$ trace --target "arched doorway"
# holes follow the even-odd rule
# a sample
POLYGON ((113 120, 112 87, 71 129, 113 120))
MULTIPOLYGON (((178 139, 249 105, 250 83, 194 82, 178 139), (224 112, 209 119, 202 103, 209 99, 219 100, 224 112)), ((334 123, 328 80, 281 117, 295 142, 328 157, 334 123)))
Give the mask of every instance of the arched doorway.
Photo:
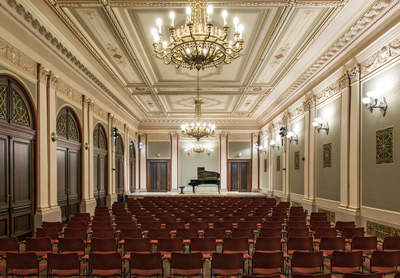
POLYGON ((93 152, 94 157, 93 161, 94 161, 93 169, 94 175, 94 197, 96 200, 98 206, 106 206, 106 200, 108 184, 107 183, 107 143, 105 130, 101 124, 97 124, 94 129, 93 136, 93 143, 94 147, 93 152))
POLYGON ((57 120, 57 133, 58 137, 57 146, 57 198, 61 211, 62 221, 66 221, 77 212, 79 211, 81 184, 81 141, 79 125, 77 118, 73 111, 69 108, 63 108, 59 113, 57 120))
POLYGON ((31 234, 33 225, 33 208, 34 202, 35 172, 34 168, 35 162, 35 158, 34 141, 36 136, 34 116, 33 110, 26 91, 16 80, 8 76, 0 75, 0 237, 7 236, 21 236, 31 234))
POLYGON ((118 201, 121 202, 123 201, 124 193, 124 171, 123 167, 124 163, 123 155, 124 153, 124 149, 122 137, 121 137, 119 133, 116 138, 115 153, 115 187, 118 201))
POLYGON ((136 178, 135 171, 135 156, 136 158, 135 152, 134 145, 132 141, 129 146, 129 169, 130 179, 130 183, 129 188, 130 186, 130 191, 133 192, 135 191, 135 176, 136 178))

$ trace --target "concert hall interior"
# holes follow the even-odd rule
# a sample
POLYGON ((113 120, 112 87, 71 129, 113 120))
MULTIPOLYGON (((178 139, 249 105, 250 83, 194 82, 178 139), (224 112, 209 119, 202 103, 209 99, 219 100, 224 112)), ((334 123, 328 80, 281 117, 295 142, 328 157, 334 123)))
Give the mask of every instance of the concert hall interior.
POLYGON ((303 208, 306 212, 326 212, 331 220, 354 221, 357 227, 365 227, 366 235, 400 236, 400 153, 395 145, 400 139, 395 136, 400 125, 400 3, 395 0, 188 0, 160 1, 138 0, 0 0, 0 237, 33 237, 45 221, 66 223, 78 213, 94 214, 96 206, 112 208, 113 203, 156 198, 169 198, 189 203, 196 198, 267 198, 303 208), (207 1, 214 9, 200 9, 207 1), (194 10, 187 14, 188 2, 194 10))

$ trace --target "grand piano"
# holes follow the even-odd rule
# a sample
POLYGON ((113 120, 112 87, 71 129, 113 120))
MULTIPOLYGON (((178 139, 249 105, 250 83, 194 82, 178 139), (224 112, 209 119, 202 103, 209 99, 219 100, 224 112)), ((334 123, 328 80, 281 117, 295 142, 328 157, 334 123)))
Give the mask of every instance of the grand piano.
POLYGON ((198 167, 197 170, 197 179, 191 179, 189 185, 193 186, 193 193, 195 193, 196 189, 197 186, 201 184, 216 184, 218 187, 218 191, 220 194, 220 174, 216 172, 211 171, 207 171, 206 172, 205 167, 198 167))

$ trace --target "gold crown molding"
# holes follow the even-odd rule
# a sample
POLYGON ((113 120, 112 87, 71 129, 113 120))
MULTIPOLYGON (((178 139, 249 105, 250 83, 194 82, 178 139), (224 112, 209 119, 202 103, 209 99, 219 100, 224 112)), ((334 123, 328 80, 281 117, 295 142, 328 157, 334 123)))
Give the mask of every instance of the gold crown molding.
POLYGON ((10 63, 19 68, 24 72, 30 76, 34 78, 36 78, 37 72, 37 63, 27 55, 22 52, 4 39, 4 38, 0 37, 0 57, 6 62, 10 63))
POLYGON ((310 80, 319 70, 343 51, 354 39, 362 34, 366 27, 372 21, 379 15, 383 13, 385 10, 394 0, 379 0, 351 27, 322 55, 284 92, 276 101, 269 106, 259 119, 262 118, 261 122, 265 122, 272 112, 278 108, 285 101, 289 99, 292 95, 300 90, 306 82, 310 80))
MULTIPOLYGON (((33 28, 38 30, 38 32, 65 56, 70 62, 76 66, 76 68, 81 70, 81 72, 85 74, 88 79, 95 83, 95 85, 99 88, 122 108, 123 108, 125 112, 138 122, 139 120, 135 113, 134 113, 120 100, 116 97, 106 85, 102 83, 100 79, 95 76, 82 62, 78 60, 74 54, 67 49, 61 42, 48 31, 45 26, 40 23, 37 19, 33 19, 33 17, 29 11, 21 4, 17 4, 16 0, 7 0, 8 4, 16 10, 19 15, 24 17, 25 21, 32 24, 33 28)), ((49 4, 54 10, 58 3, 54 0, 49 0, 49 4)), ((4 6, 0 4, 4 8, 4 6)))
POLYGON ((304 102, 303 100, 303 104, 304 110, 305 112, 310 110, 315 107, 315 95, 311 94, 313 95, 310 95, 304 102))
POLYGON ((361 62, 361 78, 364 78, 374 72, 381 67, 384 66, 398 58, 400 55, 400 39, 397 38, 386 45, 382 47, 368 58, 361 62))
POLYGON ((49 75, 50 80, 49 85, 50 83, 50 88, 56 89, 58 85, 59 80, 59 76, 55 74, 52 72, 50 72, 50 77, 49 75))
POLYGON ((82 95, 63 80, 59 78, 58 81, 58 83, 55 89, 56 89, 56 93, 66 97, 68 98, 77 104, 82 105, 82 95))

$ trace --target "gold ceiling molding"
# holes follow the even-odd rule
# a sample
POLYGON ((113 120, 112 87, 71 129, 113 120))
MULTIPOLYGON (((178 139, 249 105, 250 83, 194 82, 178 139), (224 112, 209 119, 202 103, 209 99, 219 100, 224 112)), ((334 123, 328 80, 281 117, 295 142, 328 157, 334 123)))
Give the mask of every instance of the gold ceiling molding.
POLYGON ((400 36, 382 47, 365 60, 361 62, 361 78, 363 78, 374 72, 374 71, 387 64, 391 62, 400 56, 400 36))
MULTIPOLYGON (((107 86, 102 83, 100 79, 95 76, 82 62, 78 60, 74 54, 67 49, 61 42, 48 31, 45 26, 41 24, 38 20, 33 18, 32 14, 28 11, 26 9, 22 4, 18 4, 16 0, 6 0, 9 6, 13 7, 20 16, 24 17, 24 20, 32 24, 33 28, 38 30, 38 32, 66 57, 74 66, 75 64, 77 70, 79 69, 83 73, 114 101, 129 115, 135 120, 138 121, 138 117, 118 98, 111 91, 107 86)), ((57 2, 54 0, 49 0, 49 4, 53 9, 57 9, 57 2)), ((68 24, 68 19, 63 18, 64 21, 68 24)), ((69 19, 69 23, 73 23, 69 19)), ((92 54, 96 56, 97 56, 93 53, 92 54)))
POLYGON ((347 47, 355 37, 361 35, 366 28, 367 25, 379 15, 384 12, 387 7, 396 0, 377 0, 375 4, 351 27, 321 56, 283 93, 281 95, 277 100, 268 107, 262 115, 263 119, 261 122, 264 122, 278 106, 282 105, 283 102, 289 99, 292 95, 300 90, 306 82, 310 80, 320 69, 340 53, 341 53, 343 49, 347 47))
POLYGON ((0 37, 0 57, 2 57, 4 61, 10 62, 14 65, 23 70, 25 73, 34 78, 36 78, 37 70, 37 63, 27 55, 22 52, 4 39, 4 38, 0 37))

